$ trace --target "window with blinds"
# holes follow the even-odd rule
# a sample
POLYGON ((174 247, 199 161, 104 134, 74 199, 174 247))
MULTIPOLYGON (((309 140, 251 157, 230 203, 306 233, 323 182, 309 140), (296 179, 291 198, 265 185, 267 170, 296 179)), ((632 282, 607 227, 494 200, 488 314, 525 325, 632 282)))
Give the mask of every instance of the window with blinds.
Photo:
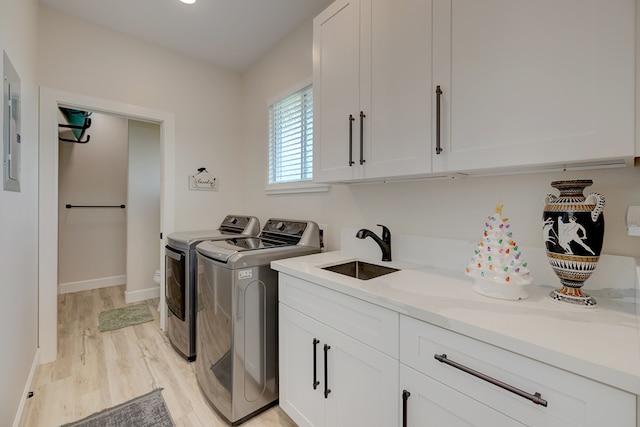
POLYGON ((269 110, 269 184, 309 181, 312 179, 313 151, 313 105, 312 84, 270 105, 269 110))

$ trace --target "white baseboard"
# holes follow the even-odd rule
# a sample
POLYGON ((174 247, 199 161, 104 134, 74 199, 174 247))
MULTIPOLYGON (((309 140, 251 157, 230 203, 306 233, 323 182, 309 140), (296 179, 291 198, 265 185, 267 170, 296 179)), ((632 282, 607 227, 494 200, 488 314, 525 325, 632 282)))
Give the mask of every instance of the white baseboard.
POLYGON ((160 294, 160 287, 158 285, 148 288, 139 290, 131 291, 125 290, 125 301, 127 304, 146 300, 155 298, 159 298, 160 294))
POLYGON ((95 289, 113 286, 126 284, 126 275, 122 275, 120 276, 115 276, 89 280, 65 283, 58 284, 58 293, 63 294, 82 291, 95 289))
POLYGON ((27 396, 32 387, 33 381, 37 367, 40 361, 40 348, 37 348, 27 380, 25 387, 23 391, 19 406, 13 423, 13 427, 18 427, 20 424, 26 403, 27 396))

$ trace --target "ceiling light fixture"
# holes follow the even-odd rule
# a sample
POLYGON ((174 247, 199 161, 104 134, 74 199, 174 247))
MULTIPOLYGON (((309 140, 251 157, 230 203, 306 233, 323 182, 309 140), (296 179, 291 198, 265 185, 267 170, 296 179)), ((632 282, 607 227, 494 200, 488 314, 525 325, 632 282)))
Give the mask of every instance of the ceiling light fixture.
POLYGON ((197 1, 195 0, 179 0, 183 3, 188 4, 193 4, 197 1))

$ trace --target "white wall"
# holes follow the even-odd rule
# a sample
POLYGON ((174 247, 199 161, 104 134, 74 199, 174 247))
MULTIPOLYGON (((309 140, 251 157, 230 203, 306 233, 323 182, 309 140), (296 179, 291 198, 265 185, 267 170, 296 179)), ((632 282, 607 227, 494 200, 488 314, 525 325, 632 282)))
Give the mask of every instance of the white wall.
POLYGON ((242 177, 242 168, 237 167, 241 152, 240 130, 242 126, 240 103, 241 80, 239 75, 175 53, 171 51, 42 7, 40 12, 39 31, 39 71, 40 84, 46 87, 158 110, 175 113, 176 230, 216 228, 229 211, 239 211, 241 200, 238 190, 242 177), (188 176, 194 174, 197 168, 205 166, 220 182, 220 192, 188 191, 188 176))
POLYGON ((544 195, 558 192, 548 185, 551 181, 565 179, 593 179, 594 185, 585 192, 597 191, 606 196, 605 218, 606 230, 603 253, 640 257, 640 238, 627 236, 625 222, 627 205, 640 205, 640 168, 574 172, 566 172, 382 184, 352 185, 334 185, 328 193, 320 193, 268 196, 264 192, 267 180, 268 115, 267 100, 312 75, 312 24, 310 20, 293 33, 266 57, 245 74, 243 80, 243 105, 246 122, 244 129, 246 172, 243 189, 245 211, 255 214, 263 221, 272 216, 281 216, 310 219, 328 225, 328 249, 339 248, 339 230, 343 227, 359 228, 366 227, 379 233, 378 223, 387 225, 393 233, 478 241, 481 237, 485 216, 492 213, 500 200, 504 203, 504 214, 510 218, 517 241, 524 246, 542 247, 541 222, 544 195))
POLYGON ((127 203, 127 240, 126 244, 127 260, 126 270, 127 274, 127 280, 125 296, 127 303, 159 296, 159 286, 153 281, 154 273, 161 267, 157 249, 159 241, 160 224, 160 127, 156 124, 129 120, 129 154, 128 190, 127 203))
POLYGON ((339 241, 339 228, 354 223, 364 225, 360 219, 354 221, 349 213, 358 209, 354 199, 349 195, 349 187, 334 186, 329 193, 316 193, 289 195, 265 195, 268 178, 268 101, 306 79, 312 77, 312 26, 310 21, 297 29, 269 54, 247 72, 243 77, 243 116, 246 120, 243 128, 245 171, 243 190, 245 212, 258 216, 263 224, 269 217, 281 217, 295 219, 311 219, 317 222, 329 225, 328 233, 325 237, 329 249, 335 249, 339 241))
POLYGON ((126 205, 127 198, 128 138, 128 120, 117 116, 93 112, 91 117, 92 123, 86 134, 91 136, 87 144, 60 142, 59 146, 58 261, 58 274, 59 292, 64 293, 125 283, 126 267, 127 210, 116 208, 66 208, 65 204, 80 205, 126 205))
POLYGON ((21 180, 21 192, 0 191, 0 234, 2 241, 0 248, 0 325, 0 341, 2 345, 0 352, 0 426, 11 426, 23 402, 24 393, 32 366, 36 358, 37 341, 38 287, 37 259, 38 227, 37 215, 38 187, 38 119, 37 64, 37 27, 38 5, 37 0, 0 0, 0 50, 6 51, 21 80, 22 147, 21 180))
MULTIPOLYGON (((161 221, 164 234, 177 230, 215 227, 229 211, 239 211, 241 197, 238 190, 242 172, 231 159, 238 159, 240 152, 240 76, 236 74, 78 19, 68 17, 41 7, 38 22, 38 75, 41 86, 41 126, 47 134, 40 136, 41 150, 48 153, 40 158, 41 184, 45 191, 40 191, 40 250, 43 255, 40 267, 40 332, 42 361, 55 360, 56 301, 50 276, 56 271, 57 262, 51 262, 57 255, 57 232, 50 230, 51 224, 57 224, 56 214, 46 217, 53 198, 57 199, 57 188, 51 188, 47 179, 58 167, 57 156, 51 153, 51 111, 56 111, 58 103, 106 112, 116 112, 129 117, 161 123, 161 138, 162 178, 161 221), (188 176, 203 166, 216 175, 220 183, 220 192, 188 192, 188 176)), ((161 310, 165 309, 163 296, 161 292, 161 310)), ((164 328, 164 315, 160 324, 164 328)))

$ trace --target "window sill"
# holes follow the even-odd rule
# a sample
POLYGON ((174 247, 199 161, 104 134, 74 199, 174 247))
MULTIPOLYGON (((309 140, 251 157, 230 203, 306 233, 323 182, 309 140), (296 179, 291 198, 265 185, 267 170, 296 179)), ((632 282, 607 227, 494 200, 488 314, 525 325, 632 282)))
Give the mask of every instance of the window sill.
POLYGON ((296 182, 292 183, 268 184, 264 191, 268 195, 292 194, 299 193, 307 193, 328 192, 330 187, 328 184, 319 184, 311 182, 296 182))

